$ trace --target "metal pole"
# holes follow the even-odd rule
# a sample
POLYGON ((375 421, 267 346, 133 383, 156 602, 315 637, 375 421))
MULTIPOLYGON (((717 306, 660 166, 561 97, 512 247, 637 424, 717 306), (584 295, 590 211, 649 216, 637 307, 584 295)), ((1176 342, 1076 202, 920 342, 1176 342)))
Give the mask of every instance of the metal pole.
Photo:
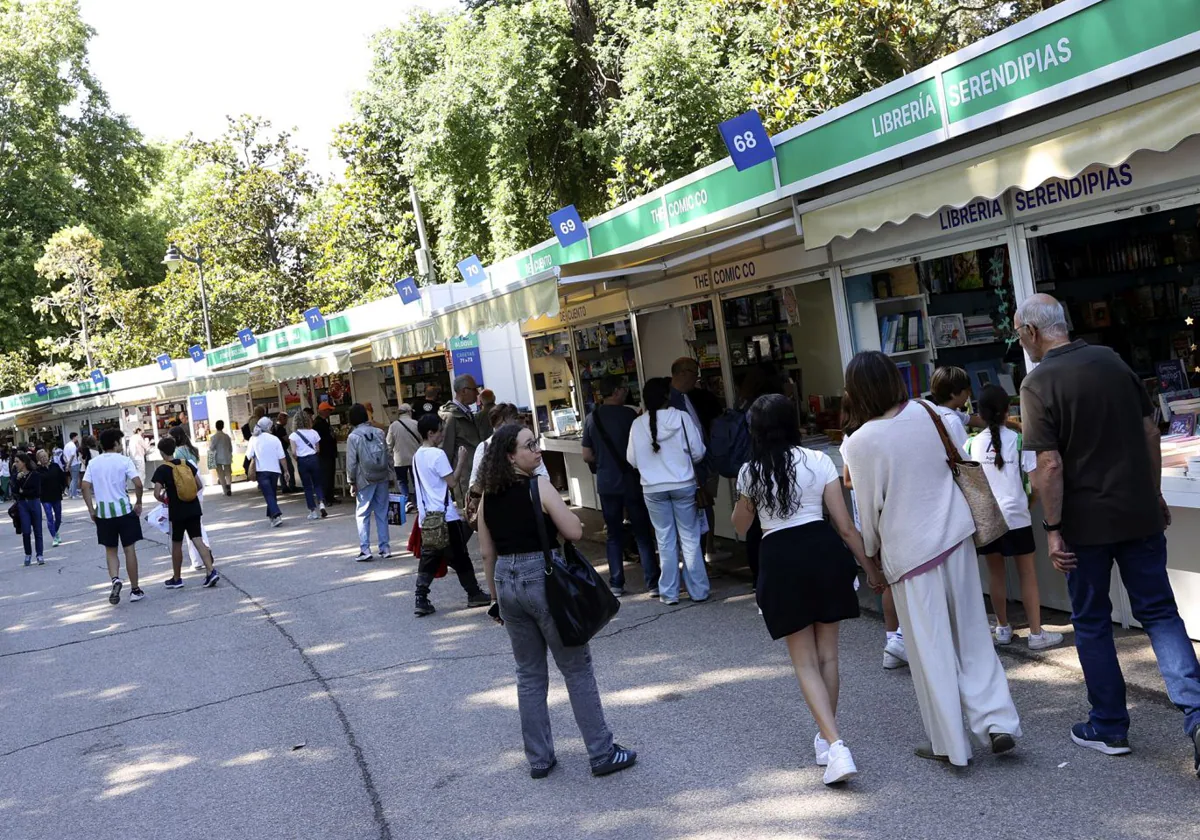
POLYGON ((87 365, 89 371, 93 370, 93 362, 90 347, 86 313, 86 298, 84 292, 84 286, 82 273, 78 273, 77 278, 78 293, 80 297, 81 317, 81 337, 85 350, 87 365))
POLYGON ((429 248, 424 221, 419 198, 414 186, 410 181, 410 197, 413 208, 420 249, 426 254, 428 265, 428 283, 433 283, 435 279, 432 260, 429 256, 429 248))
POLYGON ((198 268, 199 278, 199 285, 201 300, 203 321, 206 341, 206 350, 213 347, 211 335, 206 293, 206 289, 201 256, 199 248, 197 247, 196 257, 194 261, 198 268))

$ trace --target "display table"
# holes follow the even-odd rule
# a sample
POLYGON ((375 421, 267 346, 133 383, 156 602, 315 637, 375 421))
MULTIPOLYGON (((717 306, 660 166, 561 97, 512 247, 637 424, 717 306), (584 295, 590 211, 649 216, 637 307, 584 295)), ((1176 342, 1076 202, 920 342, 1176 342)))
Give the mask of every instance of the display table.
POLYGON ((594 477, 582 455, 581 437, 577 435, 562 436, 542 435, 541 444, 542 453, 554 453, 563 459, 570 505, 599 510, 600 502, 596 489, 594 477))
POLYGON ((1171 510, 1172 523, 1167 532, 1168 548, 1168 571, 1178 607, 1190 638, 1200 641, 1200 525, 1200 477, 1164 476, 1162 480, 1162 493, 1171 510))

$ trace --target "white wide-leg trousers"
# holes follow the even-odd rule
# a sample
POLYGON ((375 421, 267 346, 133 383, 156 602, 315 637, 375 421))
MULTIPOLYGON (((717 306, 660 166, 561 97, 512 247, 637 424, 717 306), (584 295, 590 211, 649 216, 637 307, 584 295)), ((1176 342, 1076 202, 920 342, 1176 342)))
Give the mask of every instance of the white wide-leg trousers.
POLYGON ((903 631, 922 722, 936 754, 947 755, 953 764, 965 767, 973 751, 963 722, 980 745, 989 744, 989 732, 1021 734, 1020 721, 1011 697, 1005 673, 994 648, 984 604, 976 554, 972 541, 967 539, 939 567, 891 586, 903 631))

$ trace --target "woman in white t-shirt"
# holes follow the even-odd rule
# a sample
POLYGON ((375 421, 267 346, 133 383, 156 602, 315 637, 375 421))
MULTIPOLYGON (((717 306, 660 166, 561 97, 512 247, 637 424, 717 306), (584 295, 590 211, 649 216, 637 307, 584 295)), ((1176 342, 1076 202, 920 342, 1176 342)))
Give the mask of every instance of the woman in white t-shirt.
POLYGON ((970 440, 970 459, 983 464, 985 474, 1010 530, 995 542, 977 549, 978 554, 986 558, 989 570, 990 596, 997 619, 994 637, 997 644, 1006 645, 1012 642, 1013 632, 1008 620, 1005 557, 1013 557, 1017 566, 1023 602, 1030 628, 1028 644, 1031 650, 1042 650, 1063 642, 1062 634, 1046 630, 1041 626, 1040 599, 1035 564, 1036 549, 1030 511, 1030 500, 1026 495, 1024 477, 1036 469, 1036 453, 1021 451, 1019 434, 1003 425, 1008 415, 1010 400, 1008 393, 1001 386, 989 385, 984 388, 979 401, 979 412, 989 429, 970 440))
POLYGON ((826 766, 825 784, 844 782, 857 773, 854 761, 837 731, 836 712, 838 693, 838 621, 859 616, 858 600, 854 590, 858 560, 876 591, 884 590, 884 579, 877 564, 866 557, 860 535, 845 504, 840 473, 826 454, 803 448, 795 404, 780 394, 760 396, 749 408, 750 457, 737 478, 738 499, 732 518, 737 531, 744 535, 758 515, 763 531, 756 597, 772 639, 785 638, 802 693, 820 729, 814 741, 817 764, 826 766), (823 518, 827 510, 833 526, 823 518))
POLYGON ((312 418, 306 413, 302 411, 295 416, 296 429, 289 436, 295 454, 309 512, 307 519, 314 520, 328 516, 321 484, 320 464, 318 457, 320 436, 312 427, 312 418))

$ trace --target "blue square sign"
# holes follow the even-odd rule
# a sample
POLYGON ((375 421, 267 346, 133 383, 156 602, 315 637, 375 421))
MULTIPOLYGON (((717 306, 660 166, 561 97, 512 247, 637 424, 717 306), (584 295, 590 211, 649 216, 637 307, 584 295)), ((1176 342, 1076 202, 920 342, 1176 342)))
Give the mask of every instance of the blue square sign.
POLYGON ((719 128, 737 171, 742 171, 775 157, 775 151, 769 136, 766 132, 759 114, 756 110, 751 110, 743 114, 720 123, 719 128))
POLYGON ((586 238, 588 234, 585 226, 574 205, 567 206, 549 215, 549 221, 561 247, 566 248, 586 238))
POLYGON ((48 396, 48 387, 45 383, 41 382, 37 382, 35 385, 35 391, 38 396, 48 396))
POLYGON ((199 344, 191 346, 188 350, 189 355, 193 362, 199 363, 205 359, 205 351, 199 344))
POLYGON ((468 286, 476 285, 486 279, 486 272, 482 264, 476 255, 472 255, 458 263, 457 267, 461 275, 466 282, 468 286))
POLYGON ((418 287, 413 277, 406 277, 394 283, 394 288, 404 304, 406 305, 420 300, 421 295, 418 287))
POLYGON ((237 336, 242 348, 247 349, 253 347, 256 343, 256 338, 252 330, 244 328, 238 331, 237 336))
POLYGON ((325 319, 318 307, 313 307, 303 311, 303 316, 309 328, 314 331, 323 329, 326 325, 325 319))
POLYGON ((163 353, 156 356, 156 360, 161 370, 166 371, 171 369, 172 365, 172 361, 169 354, 163 353))
POLYGON ((91 370, 90 376, 91 380, 94 384, 99 386, 104 384, 105 380, 105 374, 99 369, 91 370))

